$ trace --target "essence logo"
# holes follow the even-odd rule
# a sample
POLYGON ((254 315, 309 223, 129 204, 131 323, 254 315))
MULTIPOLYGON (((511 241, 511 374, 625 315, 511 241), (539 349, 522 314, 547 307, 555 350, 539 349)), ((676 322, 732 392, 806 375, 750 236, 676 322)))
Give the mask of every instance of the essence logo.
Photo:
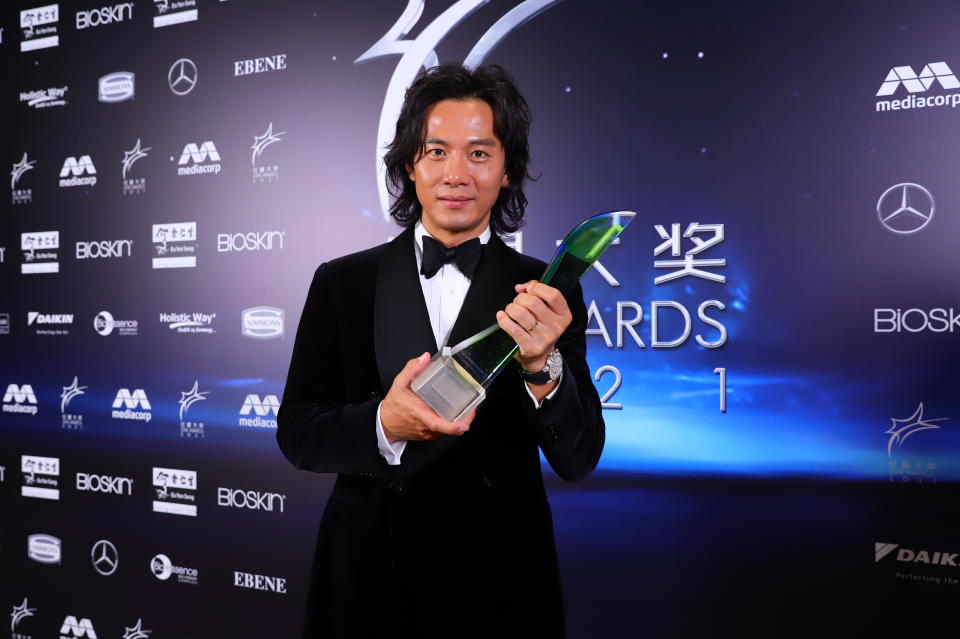
POLYGON ((135 94, 135 74, 131 72, 116 72, 101 77, 98 84, 99 90, 99 94, 98 98, 100 102, 109 103, 115 103, 133 99, 135 94))

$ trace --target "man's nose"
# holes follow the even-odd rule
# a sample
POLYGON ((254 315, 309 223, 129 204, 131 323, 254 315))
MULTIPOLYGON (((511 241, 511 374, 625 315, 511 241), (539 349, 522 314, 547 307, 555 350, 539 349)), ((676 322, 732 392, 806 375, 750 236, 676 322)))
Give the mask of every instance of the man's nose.
POLYGON ((466 159, 464 155, 459 153, 449 153, 444 166, 444 183, 450 185, 457 185, 464 184, 467 176, 467 170, 466 159))

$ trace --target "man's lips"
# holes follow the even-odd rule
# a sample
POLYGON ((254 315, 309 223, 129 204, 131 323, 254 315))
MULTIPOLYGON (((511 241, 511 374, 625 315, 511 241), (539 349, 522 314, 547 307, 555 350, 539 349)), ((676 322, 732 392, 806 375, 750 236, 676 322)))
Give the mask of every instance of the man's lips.
POLYGON ((458 202, 462 202, 472 200, 473 198, 467 196, 459 195, 452 195, 448 196, 440 196, 437 198, 443 201, 458 202))

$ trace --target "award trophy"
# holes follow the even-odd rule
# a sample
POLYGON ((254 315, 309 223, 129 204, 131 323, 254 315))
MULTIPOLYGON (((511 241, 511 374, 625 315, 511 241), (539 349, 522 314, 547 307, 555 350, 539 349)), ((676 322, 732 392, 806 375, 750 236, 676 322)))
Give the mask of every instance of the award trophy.
MULTIPOLYGON (((431 359, 430 364, 413 380, 411 387, 438 415, 449 421, 458 421, 479 405, 485 398, 485 390, 515 355, 519 349, 511 336, 495 324, 452 347, 443 346, 431 359)), ((561 243, 540 281, 566 293, 621 234, 635 214, 629 210, 599 214, 589 218, 570 231, 561 243)))

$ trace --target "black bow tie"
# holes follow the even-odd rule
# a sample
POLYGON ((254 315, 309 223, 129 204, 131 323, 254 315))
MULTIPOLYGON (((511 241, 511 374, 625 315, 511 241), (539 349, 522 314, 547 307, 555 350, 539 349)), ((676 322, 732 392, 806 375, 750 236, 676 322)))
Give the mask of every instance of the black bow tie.
POLYGON ((427 235, 422 236, 423 244, 423 252, 421 272, 428 279, 432 278, 446 263, 454 262, 460 270, 468 279, 472 279, 482 256, 483 246, 479 238, 474 238, 453 247, 448 248, 438 241, 427 235))

